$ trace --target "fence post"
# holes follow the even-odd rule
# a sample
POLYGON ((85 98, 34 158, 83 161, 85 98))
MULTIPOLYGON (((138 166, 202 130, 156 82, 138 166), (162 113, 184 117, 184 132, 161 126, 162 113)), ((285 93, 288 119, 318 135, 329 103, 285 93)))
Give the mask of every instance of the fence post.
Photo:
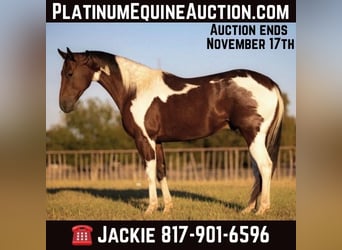
POLYGON ((293 177, 294 168, 293 157, 293 153, 292 149, 289 149, 289 166, 290 164, 289 171, 289 178, 292 179, 293 177))
POLYGON ((224 152, 224 180, 228 180, 228 152, 226 149, 224 152))
POLYGON ((234 151, 235 152, 235 156, 234 169, 235 169, 234 174, 234 180, 237 180, 238 178, 239 162, 239 151, 236 147, 234 151))

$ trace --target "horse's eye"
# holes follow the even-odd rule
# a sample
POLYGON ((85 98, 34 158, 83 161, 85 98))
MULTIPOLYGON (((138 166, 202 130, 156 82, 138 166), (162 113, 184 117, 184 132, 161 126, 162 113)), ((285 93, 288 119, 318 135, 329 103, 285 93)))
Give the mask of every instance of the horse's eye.
POLYGON ((68 72, 67 75, 69 77, 70 77, 74 74, 72 72, 68 72))

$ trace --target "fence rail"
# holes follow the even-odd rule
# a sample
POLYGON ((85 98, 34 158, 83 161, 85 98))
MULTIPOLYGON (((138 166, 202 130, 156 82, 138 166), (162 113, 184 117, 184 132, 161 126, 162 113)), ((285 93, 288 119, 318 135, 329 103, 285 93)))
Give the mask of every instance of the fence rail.
MULTIPOLYGON (((127 179, 139 181, 146 179, 143 163, 136 150, 79 150, 75 151, 47 151, 46 156, 46 180, 106 180, 127 179)), ((168 180, 216 180, 247 179, 252 177, 251 160, 247 148, 243 147, 226 147, 222 148, 188 148, 174 149, 170 148, 164 149, 168 180)), ((273 178, 276 179, 295 178, 296 174, 296 152, 295 147, 289 146, 284 146, 280 148, 276 169, 273 178)))

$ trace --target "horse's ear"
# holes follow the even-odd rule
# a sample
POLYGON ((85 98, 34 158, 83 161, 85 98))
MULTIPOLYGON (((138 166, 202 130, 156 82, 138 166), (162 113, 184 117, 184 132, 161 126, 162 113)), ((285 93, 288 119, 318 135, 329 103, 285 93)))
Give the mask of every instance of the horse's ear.
POLYGON ((58 52, 63 59, 66 59, 67 55, 67 54, 58 48, 58 50, 57 48, 58 52))
POLYGON ((67 53, 66 53, 59 49, 57 49, 59 54, 60 54, 62 58, 66 60, 67 59, 74 61, 75 61, 74 56, 70 49, 67 47, 67 53))
POLYGON ((67 47, 67 58, 73 61, 75 61, 74 56, 71 50, 67 47))

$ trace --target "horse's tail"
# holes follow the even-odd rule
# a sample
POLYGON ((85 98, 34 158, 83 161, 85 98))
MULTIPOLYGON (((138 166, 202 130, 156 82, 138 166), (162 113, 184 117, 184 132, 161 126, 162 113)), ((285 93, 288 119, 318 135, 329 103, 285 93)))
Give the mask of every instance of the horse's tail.
POLYGON ((273 120, 272 121, 268 130, 266 138, 266 146, 268 153, 269 154, 273 164, 272 173, 272 177, 275 170, 277 163, 278 155, 280 144, 282 125, 283 118, 284 112, 284 104, 280 89, 277 85, 274 85, 274 90, 277 96, 278 101, 276 109, 273 120))

